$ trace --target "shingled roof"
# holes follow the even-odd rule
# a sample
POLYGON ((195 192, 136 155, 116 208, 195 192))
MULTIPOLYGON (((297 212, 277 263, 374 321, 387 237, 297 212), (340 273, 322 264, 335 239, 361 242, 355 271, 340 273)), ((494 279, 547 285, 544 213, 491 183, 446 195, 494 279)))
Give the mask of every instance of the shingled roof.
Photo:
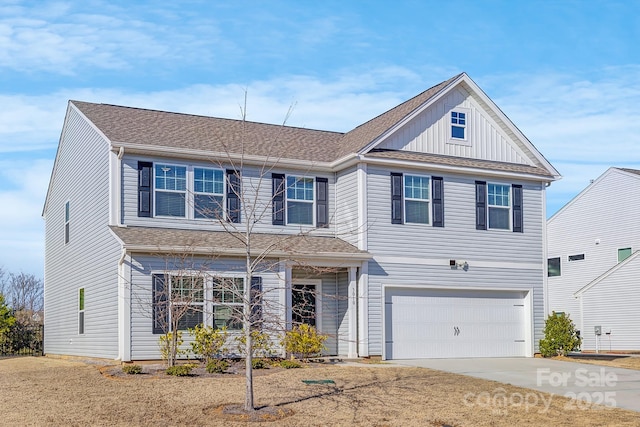
MULTIPOLYGON (((150 253, 159 253, 177 251, 183 251, 201 254, 211 254, 244 255, 245 247, 243 234, 219 231, 186 230, 149 227, 121 227, 111 226, 110 228, 129 250, 150 253)), ((368 252, 360 250, 342 239, 332 237, 314 236, 303 234, 282 234, 252 233, 252 252, 259 254, 268 252, 268 256, 281 258, 286 257, 299 258, 312 257, 317 258, 326 257, 352 259, 367 259, 371 257, 368 252)))

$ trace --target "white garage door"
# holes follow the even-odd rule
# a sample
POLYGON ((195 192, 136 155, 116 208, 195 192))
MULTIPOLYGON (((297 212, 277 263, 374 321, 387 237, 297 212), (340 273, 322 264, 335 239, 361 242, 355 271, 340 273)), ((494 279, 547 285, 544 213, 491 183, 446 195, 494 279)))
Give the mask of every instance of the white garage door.
POLYGON ((387 288, 385 298, 385 354, 387 359, 474 357, 506 357, 525 356, 527 352, 525 308, 525 292, 481 291, 439 290, 407 288, 387 288))

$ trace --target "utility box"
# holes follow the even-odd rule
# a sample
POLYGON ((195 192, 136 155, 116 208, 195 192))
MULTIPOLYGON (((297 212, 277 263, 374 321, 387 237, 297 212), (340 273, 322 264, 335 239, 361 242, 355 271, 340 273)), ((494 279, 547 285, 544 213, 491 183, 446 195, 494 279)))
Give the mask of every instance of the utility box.
POLYGON ((602 327, 600 326, 594 326, 594 331, 596 336, 600 336, 602 333, 602 327))

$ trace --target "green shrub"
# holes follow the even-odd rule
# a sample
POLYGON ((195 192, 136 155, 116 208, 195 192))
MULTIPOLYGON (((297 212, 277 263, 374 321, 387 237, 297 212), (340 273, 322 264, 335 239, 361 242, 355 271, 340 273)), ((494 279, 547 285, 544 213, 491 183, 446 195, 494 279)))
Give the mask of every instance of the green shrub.
POLYGON ((269 365, 268 361, 263 358, 256 358, 252 359, 252 365, 253 369, 266 369, 270 366, 269 365))
POLYGON ((190 376, 191 372, 194 367, 194 365, 190 364, 186 364, 182 365, 177 365, 171 366, 166 369, 166 373, 169 375, 178 376, 190 376))
POLYGON ((209 373, 223 373, 229 368, 229 364, 226 360, 218 359, 212 359, 207 363, 206 367, 206 371, 209 373))
POLYGON ((213 360, 218 358, 228 351, 225 346, 228 334, 227 328, 215 329, 209 326, 204 326, 201 324, 193 328, 189 328, 189 332, 193 335, 194 340, 191 344, 191 350, 194 355, 206 364, 213 360))
POLYGON ((560 355, 565 355, 569 352, 579 350, 581 343, 581 339, 578 335, 574 325, 570 318, 563 313, 558 313, 553 312, 547 319, 545 323, 544 334, 544 338, 540 340, 539 346, 541 354, 545 357, 550 357, 560 355))
POLYGON ((282 360, 279 365, 283 368, 288 369, 296 368, 300 368, 301 366, 302 365, 298 362, 293 360, 282 360))
POLYGON ((168 332, 164 334, 159 337, 159 345, 162 359, 166 362, 169 367, 174 366, 177 359, 179 355, 186 353, 186 351, 180 348, 183 343, 182 335, 181 331, 177 331, 174 336, 174 332, 168 332))
MULTIPOLYGON (((251 333, 252 347, 253 357, 269 357, 273 355, 273 346, 270 338, 268 334, 259 330, 253 330, 251 333)), ((235 338, 237 345, 237 349, 240 354, 246 357, 245 351, 246 337, 243 329, 238 337, 235 338)))
POLYGON ((328 337, 327 335, 318 334, 316 330, 313 326, 305 324, 296 325, 292 330, 287 331, 282 341, 282 344, 287 352, 306 360, 310 357, 318 355, 325 349, 324 343, 328 337))
POLYGON ((138 374, 142 374, 143 371, 142 366, 134 364, 130 365, 126 365, 122 367, 122 371, 127 374, 132 375, 138 374))

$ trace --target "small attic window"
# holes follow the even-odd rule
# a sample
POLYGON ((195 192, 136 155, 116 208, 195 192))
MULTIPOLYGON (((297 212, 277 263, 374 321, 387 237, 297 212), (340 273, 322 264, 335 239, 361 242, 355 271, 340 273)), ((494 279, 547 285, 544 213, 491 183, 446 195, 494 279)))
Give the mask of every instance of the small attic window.
POLYGON ((584 254, 577 254, 575 255, 569 255, 568 257, 568 261, 578 261, 586 259, 584 254))
POLYGON ((446 117, 446 124, 448 128, 448 142, 454 144, 471 146, 470 133, 470 109, 456 106, 451 106, 445 110, 449 112, 446 117))
POLYGON ((453 111, 451 113, 451 137, 455 139, 466 139, 466 122, 467 120, 465 112, 453 111))

